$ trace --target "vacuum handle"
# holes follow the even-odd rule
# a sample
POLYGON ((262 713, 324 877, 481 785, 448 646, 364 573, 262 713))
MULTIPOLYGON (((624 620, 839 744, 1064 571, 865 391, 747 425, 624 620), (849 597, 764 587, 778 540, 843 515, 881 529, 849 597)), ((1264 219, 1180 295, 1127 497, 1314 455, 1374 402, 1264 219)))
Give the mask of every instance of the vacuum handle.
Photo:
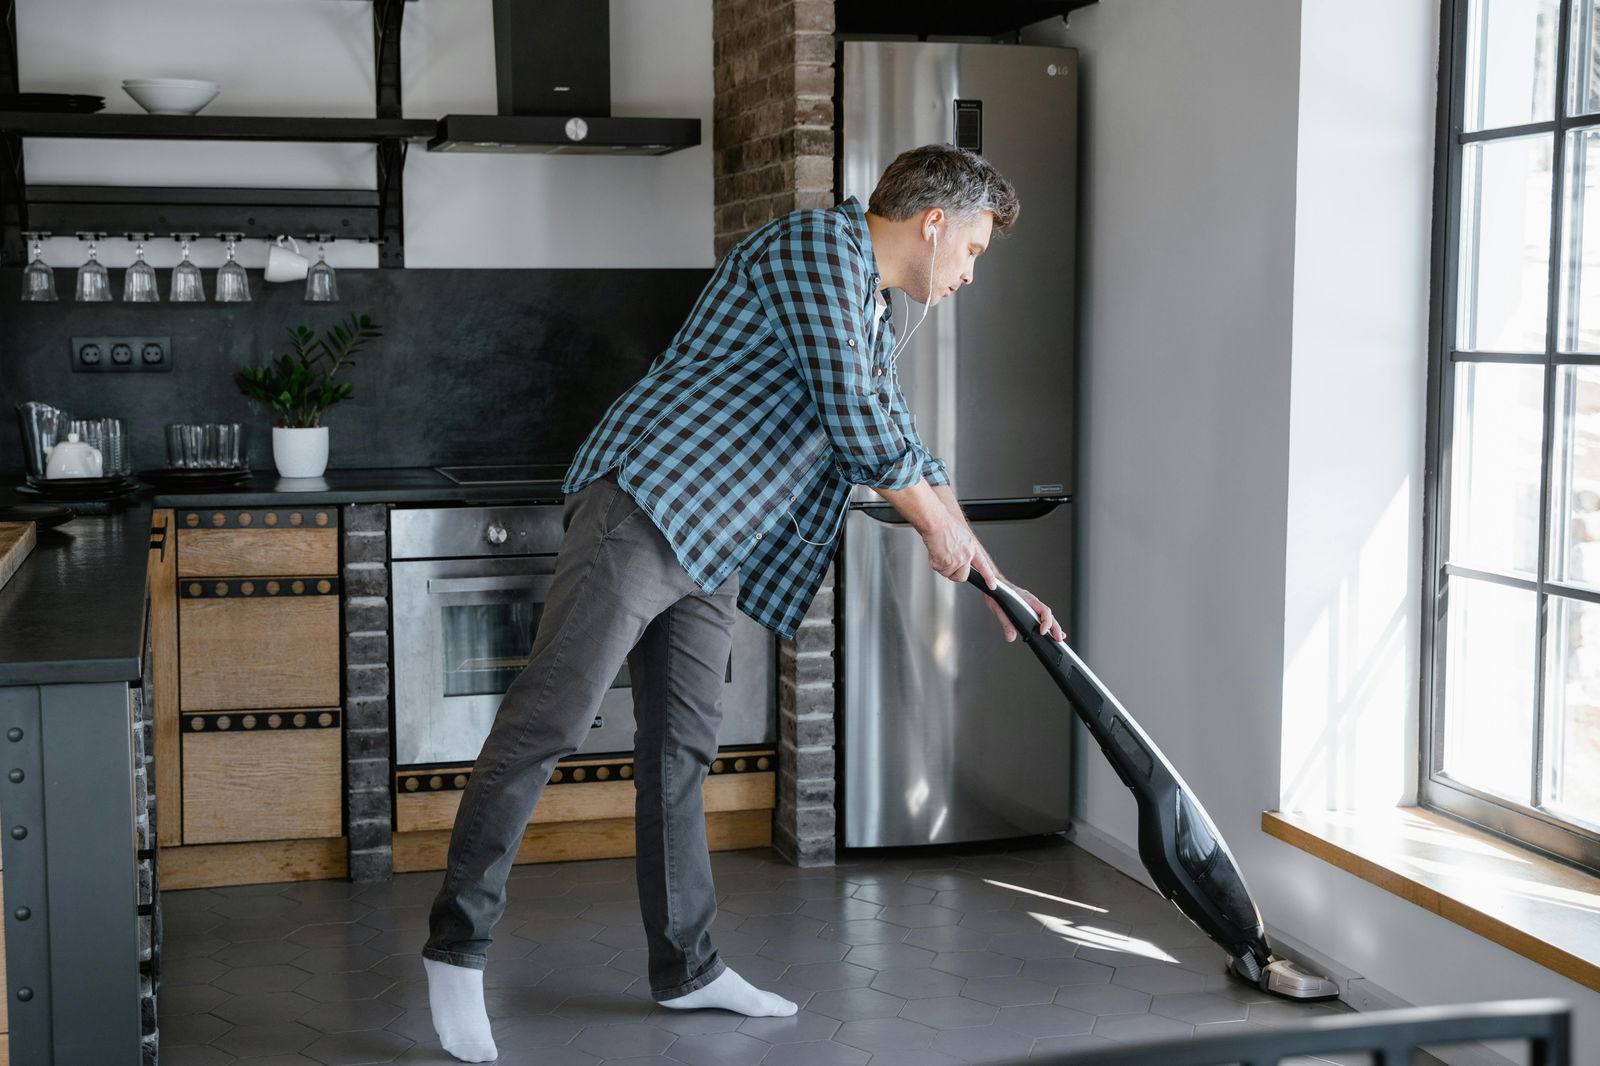
POLYGON ((975 568, 970 568, 968 582, 982 591, 998 604, 1016 629, 1032 644, 1036 643, 1045 648, 1055 650, 1057 662, 1064 644, 1038 632, 1040 620, 1038 615, 1014 589, 1002 580, 994 590, 990 589, 984 576, 975 568))

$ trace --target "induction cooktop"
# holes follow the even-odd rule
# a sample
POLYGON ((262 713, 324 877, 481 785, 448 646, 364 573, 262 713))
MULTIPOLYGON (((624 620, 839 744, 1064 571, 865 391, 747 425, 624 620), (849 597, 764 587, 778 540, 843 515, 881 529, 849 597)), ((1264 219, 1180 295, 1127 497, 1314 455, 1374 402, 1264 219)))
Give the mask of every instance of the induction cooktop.
POLYGON ((568 467, 564 465, 546 464, 507 464, 503 465, 475 465, 434 467, 436 471, 458 484, 474 485, 552 483, 561 484, 564 480, 568 467))

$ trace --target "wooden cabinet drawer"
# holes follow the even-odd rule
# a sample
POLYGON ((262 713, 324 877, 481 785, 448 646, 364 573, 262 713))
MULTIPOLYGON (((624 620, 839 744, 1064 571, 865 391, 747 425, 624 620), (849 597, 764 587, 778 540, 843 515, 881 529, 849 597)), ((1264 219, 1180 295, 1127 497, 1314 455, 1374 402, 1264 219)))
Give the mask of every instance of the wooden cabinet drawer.
POLYGON ((299 711, 286 709, 280 713, 284 719, 302 713, 315 722, 320 716, 330 723, 327 727, 267 728, 264 720, 274 714, 185 716, 182 740, 183 812, 183 844, 193 844, 340 836, 342 806, 341 733, 337 708, 299 711), (245 716, 261 720, 255 729, 246 728, 245 716))
POLYGON ((340 631, 338 583, 333 579, 281 579, 258 581, 179 580, 180 709, 184 711, 338 706, 340 701, 340 631))
POLYGON ((177 516, 178 576, 220 576, 335 575, 338 571, 338 517, 336 508, 284 508, 261 510, 178 511, 177 516))

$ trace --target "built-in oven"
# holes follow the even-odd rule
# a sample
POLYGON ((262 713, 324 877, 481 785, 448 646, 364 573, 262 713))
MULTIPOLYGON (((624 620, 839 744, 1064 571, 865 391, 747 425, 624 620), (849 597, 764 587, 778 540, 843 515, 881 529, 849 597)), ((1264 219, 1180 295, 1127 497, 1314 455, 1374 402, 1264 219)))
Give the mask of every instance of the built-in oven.
MULTIPOLYGON (((389 515, 394 623, 395 758, 399 767, 469 764, 476 758, 507 688, 525 665, 552 582, 562 529, 559 503, 511 506, 396 508, 389 515)), ((741 615, 737 625, 722 698, 723 724, 718 740, 726 747, 769 745, 775 741, 775 644, 769 633, 741 615)), ((586 755, 632 751, 634 724, 628 669, 624 663, 605 696, 580 751, 586 755)))

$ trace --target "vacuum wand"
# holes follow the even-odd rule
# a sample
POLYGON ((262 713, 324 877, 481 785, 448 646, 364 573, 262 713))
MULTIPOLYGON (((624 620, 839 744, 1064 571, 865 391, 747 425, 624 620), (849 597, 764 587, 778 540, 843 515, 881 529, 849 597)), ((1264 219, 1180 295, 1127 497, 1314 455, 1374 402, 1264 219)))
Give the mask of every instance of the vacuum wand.
POLYGON ((1295 999, 1324 999, 1339 995, 1334 983, 1272 953, 1261 918, 1237 864, 1218 829, 1170 762, 1107 688, 1067 644, 1039 632, 1039 617, 1014 589, 1002 582, 994 590, 976 569, 970 570, 968 581, 995 601, 1053 678, 1126 787, 1134 794, 1139 812, 1139 856, 1161 893, 1230 956, 1228 972, 1268 992, 1295 999))

